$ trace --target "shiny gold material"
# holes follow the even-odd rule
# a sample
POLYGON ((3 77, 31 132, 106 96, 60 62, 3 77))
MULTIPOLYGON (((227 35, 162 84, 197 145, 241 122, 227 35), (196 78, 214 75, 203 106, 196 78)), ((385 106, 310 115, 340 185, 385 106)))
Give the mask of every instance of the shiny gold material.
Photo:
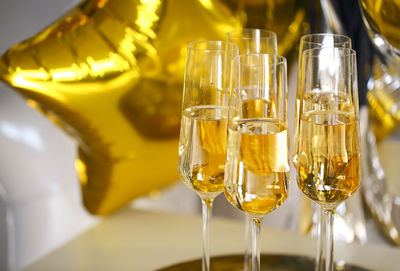
POLYGON ((396 128, 400 126, 400 108, 396 105, 398 101, 396 99, 391 93, 379 87, 376 87, 367 93, 367 97, 369 104, 371 108, 370 114, 374 119, 373 130, 377 140, 381 140, 393 132, 396 128))
POLYGON ((75 164, 82 186, 84 206, 93 214, 108 214, 136 197, 146 194, 152 190, 164 187, 177 179, 177 137, 179 129, 183 73, 187 43, 194 40, 215 39, 225 39, 226 32, 240 28, 241 24, 230 10, 239 11, 243 6, 242 19, 247 18, 247 25, 270 29, 278 33, 280 54, 286 54, 293 49, 305 26, 305 0, 264 1, 198 0, 175 0, 171 1, 155 0, 88 0, 66 14, 55 23, 33 37, 10 48, 0 59, 0 78, 18 90, 26 99, 29 105, 44 113, 48 118, 78 140, 79 156, 75 164), (254 17, 255 11, 263 12, 263 17, 254 17))
POLYGON ((276 0, 272 1, 268 0, 243 0, 243 8, 244 12, 243 16, 246 23, 246 27, 251 28, 258 28, 271 30, 277 34, 278 48, 278 55, 288 56, 292 52, 293 52, 299 41, 300 37, 308 27, 306 11, 307 0, 276 0))
POLYGON ((400 89, 399 85, 400 79, 400 19, 399 15, 400 9, 400 0, 361 0, 362 8, 366 24, 371 40, 380 53, 380 57, 385 60, 380 60, 377 56, 374 60, 373 71, 373 77, 369 85, 369 90, 367 98, 371 108, 370 112, 374 120, 373 129, 377 140, 381 140, 392 133, 396 128, 400 126, 400 89))
POLYGON ((164 187, 178 179, 177 169, 178 143, 177 138, 179 130, 183 73, 187 43, 194 40, 207 39, 225 39, 226 32, 240 27, 239 20, 234 17, 229 10, 218 1, 202 0, 175 0, 171 1, 153 0, 89 0, 75 8, 55 23, 35 36, 10 48, 3 56, 0 62, 0 78, 18 90, 27 100, 30 105, 39 110, 78 141, 79 151, 76 167, 82 186, 84 206, 93 214, 108 214, 136 197, 149 193, 152 189, 164 187))
POLYGON ((365 15, 372 24, 375 30, 385 37, 388 42, 398 50, 400 50, 400 16, 399 18, 400 10, 400 0, 361 0, 362 5, 365 15))
MULTIPOLYGON (((398 79, 392 75, 398 74, 400 79, 400 70, 398 71, 394 70, 389 67, 384 66, 378 58, 375 58, 373 68, 373 87, 367 92, 367 97, 370 107, 370 113, 373 118, 373 128, 374 134, 377 140, 380 141, 389 135, 400 126, 400 91, 398 79)), ((399 67, 400 69, 400 62, 399 67)))

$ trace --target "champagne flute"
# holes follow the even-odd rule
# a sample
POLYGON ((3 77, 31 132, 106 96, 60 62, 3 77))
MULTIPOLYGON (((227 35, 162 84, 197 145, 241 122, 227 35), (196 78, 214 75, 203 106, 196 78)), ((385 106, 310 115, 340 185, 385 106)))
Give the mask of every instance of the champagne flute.
POLYGON ((226 156, 226 149, 229 95, 230 67, 232 58, 238 54, 238 48, 236 44, 223 41, 201 41, 193 42, 188 45, 182 107, 182 116, 179 149, 179 170, 180 176, 184 183, 197 193, 201 197, 203 218, 203 246, 202 271, 209 271, 210 265, 209 248, 209 222, 211 214, 213 201, 224 189, 224 172, 226 156))
POLYGON ((326 33, 317 33, 315 34, 308 34, 301 37, 299 46, 298 63, 298 72, 297 81, 296 96, 294 129, 293 132, 293 162, 295 167, 297 167, 297 151, 298 133, 299 117, 298 119, 299 111, 299 102, 302 89, 301 88, 300 82, 302 75, 302 68, 301 70, 302 62, 302 55, 304 51, 312 49, 329 47, 338 48, 351 48, 351 39, 345 35, 326 33))
POLYGON ((231 89, 231 99, 229 110, 227 157, 225 172, 225 196, 232 205, 246 214, 252 220, 252 271, 260 271, 260 245, 259 241, 260 225, 265 214, 277 208, 286 200, 288 193, 289 165, 289 150, 288 143, 286 58, 277 56, 265 54, 254 54, 252 55, 241 55, 234 58, 232 66, 231 89))
POLYGON ((301 78, 301 92, 299 102, 299 126, 297 152, 297 182, 300 189, 306 196, 322 207, 321 223, 326 222, 324 236, 320 238, 321 242, 320 249, 321 262, 317 262, 316 270, 323 270, 328 271, 333 270, 333 215, 337 206, 356 192, 360 184, 360 143, 357 80, 356 55, 354 50, 347 48, 326 48, 305 50, 302 55, 301 78))
MULTIPOLYGON (((302 71, 301 67, 302 55, 304 51, 311 49, 324 48, 328 47, 337 48, 351 48, 351 39, 345 35, 326 33, 318 33, 314 34, 308 34, 301 37, 299 46, 298 63, 298 70, 296 95, 295 112, 293 135, 293 146, 292 150, 293 156, 293 164, 297 169, 297 149, 299 121, 299 113, 300 95, 302 94, 302 90, 300 82, 302 77, 302 71)), ((316 259, 316 267, 323 263, 322 258, 325 257, 322 253, 321 248, 323 246, 321 237, 321 233, 323 233, 326 231, 325 227, 325 223, 322 223, 319 219, 318 228, 318 245, 316 259)), ((322 218, 322 210, 318 204, 317 211, 322 218)))
POLYGON ((268 30, 262 29, 256 29, 244 28, 246 29, 236 30, 227 33, 227 41, 235 43, 239 46, 239 54, 277 54, 277 38, 276 33, 268 30))
MULTIPOLYGON (((227 33, 227 41, 235 43, 239 46, 239 54, 268 54, 277 55, 277 37, 276 33, 268 30, 262 29, 256 29, 244 28, 246 29, 235 30, 227 33)), ((251 232, 251 221, 248 217, 245 221, 245 239, 244 262, 244 271, 250 270, 251 232)))

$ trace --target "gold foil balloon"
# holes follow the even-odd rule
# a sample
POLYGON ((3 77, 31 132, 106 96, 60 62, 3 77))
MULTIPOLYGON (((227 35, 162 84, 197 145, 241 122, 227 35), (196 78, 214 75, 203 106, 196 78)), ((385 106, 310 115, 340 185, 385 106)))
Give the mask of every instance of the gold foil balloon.
POLYGON ((243 0, 243 4, 244 17, 246 20, 246 27, 253 28, 262 28, 270 30, 277 34, 278 48, 278 54, 281 55, 287 56, 294 51, 295 47, 298 45, 300 37, 308 27, 308 23, 306 21, 307 14, 306 13, 307 0, 243 0))
POLYGON ((12 86, 27 100, 28 104, 39 110, 77 140, 79 149, 76 167, 82 186, 83 203, 92 214, 108 214, 136 197, 144 195, 155 189, 164 187, 178 179, 177 168, 178 142, 183 74, 187 43, 194 40, 225 39, 227 32, 241 27, 238 16, 247 27, 267 28, 278 33, 278 49, 280 54, 288 54, 294 47, 305 26, 305 0, 241 0, 88 0, 73 9, 55 23, 33 37, 10 48, 0 59, 0 78, 12 86))
POLYGON ((136 197, 146 194, 153 189, 162 188, 178 179, 177 169, 178 139, 183 73, 187 43, 194 40, 207 39, 224 39, 226 32, 241 26, 239 22, 226 7, 217 1, 201 0, 175 0, 171 1, 153 0, 89 0, 78 6, 52 25, 35 36, 12 47, 3 55, 0 64, 0 78, 15 88, 27 101, 30 105, 39 110, 78 141, 79 151, 76 167, 81 182, 84 206, 93 214, 108 214, 136 197))
POLYGON ((370 113, 374 119, 373 126, 375 137, 380 141, 400 127, 400 18, 399 14, 400 10, 400 0, 381 0, 377 1, 369 0, 360 0, 364 17, 364 21, 371 40, 375 47, 380 53, 380 57, 375 58, 372 70, 373 74, 368 87, 367 97, 370 107, 370 113))

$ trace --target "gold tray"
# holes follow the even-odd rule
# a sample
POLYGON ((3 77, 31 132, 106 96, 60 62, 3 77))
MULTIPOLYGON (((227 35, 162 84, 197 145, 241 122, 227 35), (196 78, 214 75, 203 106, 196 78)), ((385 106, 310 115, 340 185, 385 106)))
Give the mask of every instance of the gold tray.
MULTIPOLYGON (((314 271, 314 258, 298 256, 286 255, 281 255, 261 254, 261 270, 264 271, 270 270, 277 271, 314 271)), ((243 255, 225 255, 227 256, 212 257, 210 266, 212 271, 243 271, 243 255)), ((201 259, 197 259, 195 260, 181 263, 158 270, 159 271, 201 271, 201 259)), ((371 270, 348 264, 337 264, 334 270, 341 271, 369 271, 371 270)))

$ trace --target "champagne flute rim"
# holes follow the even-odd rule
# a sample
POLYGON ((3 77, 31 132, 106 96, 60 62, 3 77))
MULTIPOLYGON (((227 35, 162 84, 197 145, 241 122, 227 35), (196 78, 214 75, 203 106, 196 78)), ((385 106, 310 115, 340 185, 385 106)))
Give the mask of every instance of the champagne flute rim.
POLYGON ((321 45, 322 43, 318 41, 314 41, 313 38, 316 37, 326 37, 330 36, 335 38, 339 38, 343 40, 335 41, 334 41, 333 45, 337 46, 337 45, 349 43, 351 44, 351 38, 347 36, 342 34, 326 33, 314 33, 312 34, 307 34, 302 36, 300 40, 301 43, 305 43, 312 44, 321 45))
POLYGON ((202 52, 214 52, 235 51, 239 51, 238 45, 232 42, 219 40, 203 40, 199 41, 193 41, 188 44, 188 49, 190 50, 202 52), (205 45, 215 46, 212 48, 200 48, 201 45, 207 46, 205 45))
POLYGON ((283 56, 272 54, 256 54, 252 53, 254 54, 243 54, 235 56, 232 61, 234 61, 232 62, 239 65, 254 66, 261 66, 266 64, 260 63, 242 63, 241 60, 243 58, 256 57, 254 58, 260 59, 260 57, 266 58, 270 58, 272 57, 276 59, 277 60, 276 63, 273 64, 278 65, 287 64, 287 59, 283 56))
POLYGON ((331 49, 334 51, 340 51, 344 53, 341 56, 341 57, 356 56, 356 52, 355 50, 350 48, 336 47, 323 47, 321 48, 314 48, 308 49, 303 51, 302 56, 303 54, 303 58, 306 57, 319 57, 319 55, 315 54, 314 56, 313 52, 319 52, 325 50, 331 49))
POLYGON ((275 32, 266 29, 252 28, 244 28, 242 29, 235 30, 228 32, 227 33, 227 37, 229 38, 227 39, 236 37, 238 35, 246 35, 245 37, 241 36, 242 39, 251 39, 254 37, 250 36, 248 36, 255 32, 260 32, 258 33, 263 34, 265 35, 260 35, 258 38, 262 40, 269 40, 267 39, 275 40, 277 36, 275 32))

